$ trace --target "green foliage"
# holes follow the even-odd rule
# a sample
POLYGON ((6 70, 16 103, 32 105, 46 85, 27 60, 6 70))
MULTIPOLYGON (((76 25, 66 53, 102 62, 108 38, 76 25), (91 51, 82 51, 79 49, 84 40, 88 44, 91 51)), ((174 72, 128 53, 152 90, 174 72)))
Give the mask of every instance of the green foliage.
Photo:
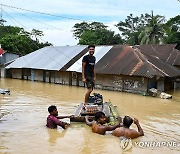
POLYGON ((40 43, 38 39, 38 37, 43 36, 43 35, 42 31, 37 30, 33 29, 30 33, 24 30, 23 28, 10 26, 0 26, 0 43, 2 47, 5 51, 7 51, 11 53, 15 53, 20 55, 24 55, 30 53, 43 47, 51 45, 51 44, 47 42, 45 43, 40 43), (35 40, 31 38, 33 38, 34 36, 35 40))
POLYGON ((0 26, 0 39, 4 37, 5 35, 10 34, 12 35, 19 34, 23 29, 19 27, 7 26, 0 26))
POLYGON ((144 19, 143 21, 144 16, 142 14, 141 17, 133 17, 133 13, 126 17, 128 18, 123 21, 125 22, 121 21, 116 25, 114 26, 118 27, 119 31, 121 32, 124 37, 126 45, 127 44, 132 45, 136 45, 140 44, 140 41, 138 37, 140 33, 142 28, 144 25, 144 19))
POLYGON ((144 19, 144 23, 145 23, 144 27, 139 35, 140 44, 159 44, 163 42, 163 38, 165 33, 165 29, 164 31, 163 26, 165 20, 164 16, 157 15, 155 16, 153 15, 153 11, 151 15, 150 15, 146 13, 144 19))
POLYGON ((164 28, 166 32, 166 34, 164 38, 164 42, 166 43, 173 44, 177 44, 176 48, 180 50, 180 15, 179 15, 175 17, 170 19, 171 20, 168 20, 166 24, 165 23, 164 28))
POLYGON ((90 27, 89 27, 88 23, 84 22, 80 23, 76 23, 73 28, 74 30, 73 29, 73 34, 77 40, 78 39, 79 39, 83 33, 84 31, 89 30, 90 27))
POLYGON ((164 16, 156 15, 154 16, 152 11, 152 14, 148 14, 146 13, 143 15, 142 13, 140 17, 135 17, 134 18, 132 14, 130 14, 125 21, 121 21, 116 25, 124 38, 124 42, 127 44, 131 45, 148 44, 160 44, 165 43, 169 44, 176 43, 177 45, 176 49, 180 49, 180 16, 177 16, 171 19, 165 23, 165 18, 164 16))
POLYGON ((119 29, 120 33, 115 35, 113 31, 108 30, 106 26, 102 23, 97 22, 93 22, 89 24, 85 22, 75 24, 73 28, 73 33, 76 39, 79 39, 79 44, 91 44, 100 45, 121 44, 135 45, 146 44, 160 44, 164 43, 171 44, 177 44, 176 48, 180 50, 180 15, 170 19, 170 20, 166 22, 165 17, 160 15, 153 15, 153 10, 151 14, 146 13, 139 16, 134 17, 133 14, 130 14, 125 21, 121 21, 116 25, 115 26, 119 29))
POLYGON ((0 21, 0 25, 3 26, 6 21, 5 20, 1 18, 0 21))
POLYGON ((153 13, 150 15, 146 13, 144 16, 142 13, 140 17, 133 17, 132 13, 128 16, 127 17, 124 22, 122 21, 121 21, 116 25, 122 34, 125 38, 125 43, 130 45, 149 44, 154 44, 162 42, 161 40, 162 40, 164 33, 162 26, 164 19, 164 17, 159 15, 153 16, 153 13))
POLYGON ((104 24, 97 22, 93 22, 89 24, 85 22, 81 22, 83 23, 79 23, 75 24, 73 28, 74 28, 73 33, 76 39, 79 39, 79 44, 84 45, 90 44, 101 45, 121 44, 123 43, 123 42, 119 34, 114 34, 114 32, 110 30, 107 30, 107 26, 104 25, 104 24))
POLYGON ((91 31, 89 30, 84 32, 79 40, 79 44, 85 44, 83 45, 87 44, 85 45, 89 44, 102 45, 119 44, 122 44, 122 40, 120 36, 121 35, 114 35, 114 32, 104 29, 105 30, 100 29, 102 30, 95 30, 91 31))
POLYGON ((118 117, 119 115, 115 107, 115 106, 112 105, 111 101, 107 102, 109 103, 109 107, 112 115, 110 118, 109 124, 108 122, 107 125, 113 125, 117 124, 118 120, 118 117))
POLYGON ((43 32, 35 29, 32 29, 31 35, 34 36, 36 41, 38 41, 38 37, 44 36, 43 32))

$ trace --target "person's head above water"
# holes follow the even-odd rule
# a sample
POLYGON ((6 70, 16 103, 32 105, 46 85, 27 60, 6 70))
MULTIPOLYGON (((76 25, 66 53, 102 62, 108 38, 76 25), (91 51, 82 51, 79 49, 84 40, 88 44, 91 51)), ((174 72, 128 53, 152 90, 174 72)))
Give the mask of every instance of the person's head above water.
POLYGON ((51 115, 58 116, 58 114, 57 107, 54 105, 52 105, 48 107, 48 111, 51 115))
POLYGON ((107 123, 106 122, 106 117, 104 113, 100 111, 98 112, 96 112, 95 115, 95 121, 96 121, 101 124, 107 123))
POLYGON ((129 116, 125 116, 123 120, 123 125, 128 128, 130 127, 133 122, 133 119, 129 116))

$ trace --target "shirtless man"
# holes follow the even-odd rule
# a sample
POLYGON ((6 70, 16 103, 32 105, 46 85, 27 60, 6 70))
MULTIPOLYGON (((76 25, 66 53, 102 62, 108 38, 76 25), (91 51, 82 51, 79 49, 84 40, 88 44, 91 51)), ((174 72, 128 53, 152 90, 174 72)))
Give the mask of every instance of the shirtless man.
POLYGON ((143 130, 140 125, 138 119, 134 118, 134 125, 135 123, 138 129, 138 131, 129 128, 133 122, 133 119, 131 117, 127 116, 125 116, 123 120, 123 127, 116 128, 113 132, 112 134, 115 136, 120 137, 122 136, 128 138, 132 138, 130 139, 136 138, 140 136, 144 136, 144 134, 143 130))
POLYGON ((102 125, 106 123, 106 117, 104 113, 99 111, 100 112, 95 113, 95 121, 94 119, 91 123, 89 120, 89 116, 86 116, 85 118, 87 126, 88 125, 92 127, 92 131, 95 133, 102 135, 103 135, 107 132, 105 131, 111 131, 117 128, 118 127, 122 126, 120 125, 121 119, 119 116, 118 120, 118 124, 117 124, 113 126, 108 126, 102 125))

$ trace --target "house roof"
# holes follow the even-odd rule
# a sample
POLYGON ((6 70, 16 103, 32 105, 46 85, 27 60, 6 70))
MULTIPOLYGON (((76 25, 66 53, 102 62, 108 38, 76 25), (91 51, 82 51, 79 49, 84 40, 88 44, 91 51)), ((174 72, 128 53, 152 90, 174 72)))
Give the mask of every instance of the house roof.
POLYGON ((165 44, 161 45, 143 45, 135 46, 140 49, 142 53, 143 53, 155 56, 164 61, 172 65, 176 65, 176 66, 180 65, 180 51, 174 48, 177 46, 174 44, 165 44))
MULTIPOLYGON (((112 46, 96 46, 95 52, 96 62, 96 72, 100 74, 114 74, 119 75, 138 76, 142 76, 150 78, 154 76, 165 77, 165 76, 169 77, 173 77, 180 76, 180 70, 164 61, 164 60, 168 60, 172 62, 173 57, 169 58, 161 53, 161 54, 157 52, 159 48, 157 46, 156 50, 152 49, 156 47, 149 46, 133 47, 125 45, 116 45, 112 46), (158 58, 160 54, 162 58, 158 58)), ((55 47, 49 46, 51 47, 46 47, 29 54, 25 56, 19 58, 14 62, 7 66, 6 68, 31 68, 36 69, 70 71, 81 72, 82 66, 82 59, 84 55, 88 54, 87 46, 67 46, 55 47)), ((171 45, 169 46, 164 46, 165 49, 175 47, 171 45)), ((179 51, 174 50, 173 52, 178 54, 179 51)), ((160 49, 162 50, 162 46, 160 49)))
POLYGON ((80 57, 88 51, 87 49, 86 51, 84 50, 88 47, 86 46, 60 46, 58 47, 48 46, 26 55, 19 58, 14 62, 7 66, 6 68, 30 68, 35 69, 54 70, 58 70, 62 69, 71 61, 75 61, 78 59, 79 55, 80 57))
MULTIPOLYGON (((180 76, 180 70, 177 68, 167 63, 155 56, 147 54, 142 54, 141 51, 138 50, 137 53, 138 55, 144 57, 142 58, 145 64, 148 64, 148 69, 152 71, 149 71, 154 73, 149 73, 150 77, 153 77, 154 75, 159 76, 165 77, 166 76, 171 77, 180 76)), ((136 74, 138 72, 137 70, 136 74)))
POLYGON ((180 70, 161 60, 154 56, 147 54, 147 56, 141 53, 141 51, 137 49, 137 50, 129 46, 125 46, 120 45, 116 46, 115 46, 111 49, 110 49, 108 53, 104 55, 104 57, 97 62, 96 67, 96 71, 97 73, 106 74, 116 74, 121 75, 138 76, 142 76, 146 77, 151 78, 154 76, 159 76, 163 77, 167 76, 171 77, 180 76, 180 70))
MULTIPOLYGON (((95 52, 94 55, 96 58, 96 64, 110 49, 114 46, 98 46, 95 48, 95 52)), ((79 59, 79 60, 75 62, 72 66, 67 69, 67 71, 69 71, 82 72, 82 62, 83 56, 79 59), (80 63, 81 65, 79 65, 80 63)), ((85 55, 89 54, 88 51, 85 55)))

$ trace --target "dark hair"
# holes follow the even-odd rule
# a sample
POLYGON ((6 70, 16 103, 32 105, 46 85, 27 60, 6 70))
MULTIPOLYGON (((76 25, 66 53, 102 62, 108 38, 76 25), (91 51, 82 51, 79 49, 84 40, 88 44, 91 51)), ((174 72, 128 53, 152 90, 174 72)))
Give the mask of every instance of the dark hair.
POLYGON ((48 112, 50 113, 54 111, 54 110, 58 108, 54 105, 52 105, 48 107, 48 112))
POLYGON ((95 115, 95 119, 96 121, 103 116, 105 116, 105 114, 103 112, 99 111, 100 112, 96 112, 95 115))
POLYGON ((92 47, 93 48, 95 48, 95 45, 90 45, 89 44, 88 49, 92 47))
POLYGON ((132 123, 133 123, 133 119, 131 117, 127 116, 125 116, 123 120, 123 124, 124 126, 129 128, 132 123))

